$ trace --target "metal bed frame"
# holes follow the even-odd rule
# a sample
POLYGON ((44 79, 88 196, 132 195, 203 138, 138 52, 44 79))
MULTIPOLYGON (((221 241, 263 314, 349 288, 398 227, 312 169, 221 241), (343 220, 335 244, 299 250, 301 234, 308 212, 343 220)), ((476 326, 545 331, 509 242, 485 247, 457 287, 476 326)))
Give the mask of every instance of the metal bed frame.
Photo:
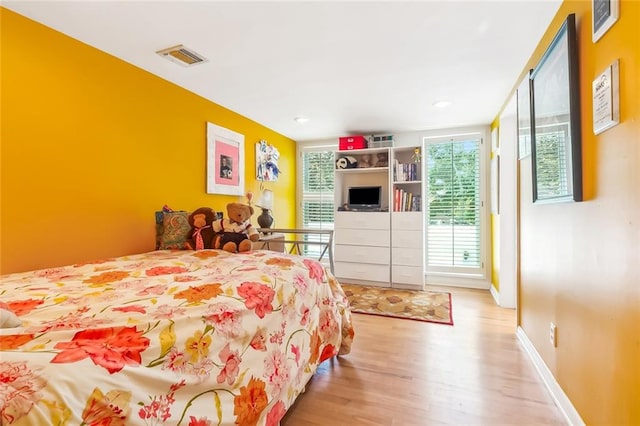
POLYGON ((326 254, 329 261, 330 271, 334 274, 333 249, 333 230, 309 229, 295 229, 273 228, 257 228, 261 235, 260 241, 264 243, 266 248, 269 249, 269 243, 280 244, 284 243, 286 253, 288 243, 289 245, 288 253, 302 254, 301 247, 308 246, 319 246, 322 250, 318 258, 320 262, 326 254), (262 235, 266 235, 272 233, 281 233, 285 235, 284 240, 262 240, 262 235), (317 236, 320 241, 311 241, 304 239, 308 236, 317 236), (327 241, 322 241, 322 236, 328 236, 327 241), (288 238, 287 234, 293 236, 292 240, 288 238))

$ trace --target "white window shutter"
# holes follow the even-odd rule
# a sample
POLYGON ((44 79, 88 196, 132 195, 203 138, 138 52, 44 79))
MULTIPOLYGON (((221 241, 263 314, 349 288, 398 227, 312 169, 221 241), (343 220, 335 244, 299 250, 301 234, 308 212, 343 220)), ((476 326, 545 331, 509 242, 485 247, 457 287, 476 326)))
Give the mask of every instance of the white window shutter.
POLYGON ((436 267, 453 272, 460 272, 457 268, 481 268, 481 213, 482 205, 480 197, 480 139, 475 140, 453 141, 431 143, 427 145, 427 172, 428 176, 426 210, 427 248, 427 268, 436 267))
MULTIPOLYGON (((303 228, 310 229, 333 229, 335 208, 334 203, 334 175, 335 159, 333 151, 308 149, 302 151, 302 221, 303 228)), ((317 257, 322 249, 321 246, 304 246, 304 255, 317 257)), ((305 236, 309 238, 320 238, 320 236, 305 236)), ((323 240, 329 236, 322 236, 323 240)))

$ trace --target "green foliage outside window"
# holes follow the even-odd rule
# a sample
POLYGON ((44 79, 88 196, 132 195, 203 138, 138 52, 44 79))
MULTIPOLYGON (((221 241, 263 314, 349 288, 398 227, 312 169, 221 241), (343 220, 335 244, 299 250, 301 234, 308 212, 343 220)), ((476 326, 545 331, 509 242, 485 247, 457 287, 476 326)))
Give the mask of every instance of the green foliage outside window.
POLYGON ((479 207, 480 203, 479 184, 479 149, 477 140, 459 143, 445 143, 428 145, 428 173, 429 179, 427 188, 429 221, 430 224, 444 224, 448 223, 470 225, 479 225, 479 207))
POLYGON ((560 131, 541 133, 537 134, 536 151, 536 157, 537 189, 539 198, 544 198, 561 196, 569 192, 567 177, 564 173, 567 167, 565 140, 565 133, 560 131))
POLYGON ((304 154, 304 166, 303 175, 304 191, 313 193, 326 192, 333 192, 334 184, 334 152, 308 152, 304 154))

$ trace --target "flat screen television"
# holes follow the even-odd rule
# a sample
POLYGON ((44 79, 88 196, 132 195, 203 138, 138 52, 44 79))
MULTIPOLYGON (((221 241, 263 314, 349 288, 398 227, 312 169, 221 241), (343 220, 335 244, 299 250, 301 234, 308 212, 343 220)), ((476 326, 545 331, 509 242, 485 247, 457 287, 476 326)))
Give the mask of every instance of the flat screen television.
POLYGON ((350 209, 355 210, 373 210, 381 208, 381 204, 382 186, 357 186, 357 187, 348 187, 348 198, 347 203, 350 209))

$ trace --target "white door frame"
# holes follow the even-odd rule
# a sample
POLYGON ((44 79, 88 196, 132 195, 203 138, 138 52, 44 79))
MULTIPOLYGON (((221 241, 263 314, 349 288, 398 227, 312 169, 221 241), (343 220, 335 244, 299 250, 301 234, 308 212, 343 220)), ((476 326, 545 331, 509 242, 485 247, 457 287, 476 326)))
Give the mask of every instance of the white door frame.
POLYGON ((515 93, 510 99, 500 117, 499 134, 499 212, 498 216, 500 233, 499 240, 498 262, 499 266, 499 280, 498 305, 507 308, 516 308, 517 304, 518 272, 518 222, 517 218, 518 186, 518 131, 517 98, 515 93))

